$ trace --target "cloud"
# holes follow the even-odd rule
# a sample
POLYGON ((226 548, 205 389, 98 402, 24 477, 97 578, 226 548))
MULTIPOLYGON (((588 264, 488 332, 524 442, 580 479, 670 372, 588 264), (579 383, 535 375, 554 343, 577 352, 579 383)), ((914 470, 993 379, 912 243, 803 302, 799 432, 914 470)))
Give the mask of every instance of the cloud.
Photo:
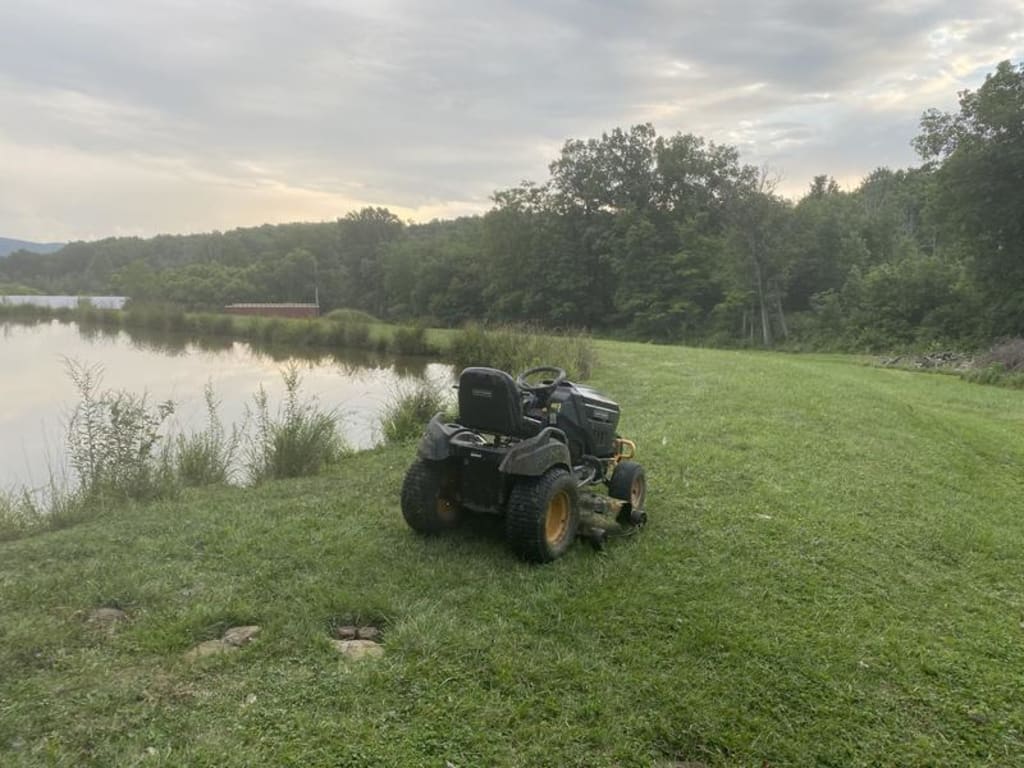
POLYGON ((43 240, 119 232, 192 231, 284 220, 333 218, 363 204, 388 205, 401 215, 424 218, 484 210, 493 191, 527 178, 541 180, 562 142, 651 119, 661 133, 692 132, 740 147, 745 162, 768 163, 785 177, 783 191, 798 195, 816 172, 854 181, 878 166, 914 163, 909 143, 926 107, 954 108, 956 91, 977 85, 999 60, 1024 55, 1024 10, 1016 0, 980 0, 968 7, 948 0, 827 4, 811 0, 586 2, 411 2, 162 0, 79 3, 50 0, 7 0, 0 52, 0 137, 5 158, 0 196, 0 233, 43 240))

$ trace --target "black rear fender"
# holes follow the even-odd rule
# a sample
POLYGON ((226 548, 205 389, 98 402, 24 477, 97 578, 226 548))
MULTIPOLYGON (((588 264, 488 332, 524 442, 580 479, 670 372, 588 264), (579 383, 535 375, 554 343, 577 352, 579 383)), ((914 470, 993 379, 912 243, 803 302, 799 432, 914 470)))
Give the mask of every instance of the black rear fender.
POLYGON ((451 436, 465 429, 457 425, 445 423, 443 419, 444 414, 440 411, 430 420, 420 441, 417 452, 420 458, 436 461, 447 459, 451 454, 451 436))
POLYGON ((547 427, 534 437, 518 442, 511 447, 499 466, 499 471, 508 475, 541 476, 551 467, 560 466, 571 470, 569 449, 563 432, 553 427, 547 427))

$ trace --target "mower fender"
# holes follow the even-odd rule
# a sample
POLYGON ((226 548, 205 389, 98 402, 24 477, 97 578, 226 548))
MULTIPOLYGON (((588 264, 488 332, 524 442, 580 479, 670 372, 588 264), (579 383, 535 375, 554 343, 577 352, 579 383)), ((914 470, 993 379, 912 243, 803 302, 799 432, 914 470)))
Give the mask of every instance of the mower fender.
POLYGON ((444 413, 438 412, 429 422, 419 444, 417 452, 419 457, 427 460, 438 461, 446 459, 450 456, 451 452, 450 442, 453 435, 462 429, 458 426, 445 423, 443 419, 444 413))
POLYGON ((539 476, 555 466, 561 466, 567 469, 571 468, 569 448, 566 443, 564 434, 558 429, 547 427, 534 437, 519 442, 510 449, 499 466, 499 471, 506 474, 526 476, 539 476))

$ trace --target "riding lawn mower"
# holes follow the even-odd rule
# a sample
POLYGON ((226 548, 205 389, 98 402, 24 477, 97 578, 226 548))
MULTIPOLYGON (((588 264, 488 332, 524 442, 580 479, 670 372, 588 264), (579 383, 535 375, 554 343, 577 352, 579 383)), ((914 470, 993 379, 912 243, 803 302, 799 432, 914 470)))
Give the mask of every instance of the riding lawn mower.
POLYGON ((418 447, 417 458, 406 473, 401 492, 401 510, 408 525, 418 533, 433 534, 455 526, 463 510, 503 517, 507 542, 516 553, 529 561, 548 562, 561 556, 579 535, 589 539, 595 547, 603 547, 610 532, 632 531, 645 525, 646 476, 643 466, 635 461, 636 444, 617 435, 620 406, 592 388, 571 383, 561 368, 544 366, 524 371, 515 378, 498 368, 466 367, 458 377, 458 422, 448 423, 440 412, 430 420, 418 447), (603 485, 606 495, 592 491, 603 485))

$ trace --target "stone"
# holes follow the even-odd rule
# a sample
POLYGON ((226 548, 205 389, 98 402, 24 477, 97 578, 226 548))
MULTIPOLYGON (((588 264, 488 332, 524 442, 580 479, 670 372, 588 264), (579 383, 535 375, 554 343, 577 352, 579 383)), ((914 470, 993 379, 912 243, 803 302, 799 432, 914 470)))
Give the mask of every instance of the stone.
POLYGON ((335 637, 342 640, 349 640, 356 639, 358 635, 358 628, 351 625, 343 625, 335 628, 334 633, 335 637))
POLYGON ((381 636, 381 632, 377 627, 371 626, 363 626, 358 628, 356 636, 360 639, 373 641, 374 642, 379 642, 381 636))
POLYGON ((338 652, 350 659, 357 660, 382 657, 384 653, 383 647, 377 643, 370 640, 358 639, 352 640, 332 640, 332 643, 338 652))
POLYGON ((257 625, 246 625, 227 629, 221 638, 201 642, 185 653, 185 658, 191 661, 203 657, 234 651, 247 644, 260 632, 261 628, 257 625))
POLYGON ((230 628, 226 630, 221 639, 223 643, 236 647, 241 647, 248 643, 261 631, 261 627, 257 625, 249 625, 230 628))
POLYGON ((220 639, 201 642, 185 653, 185 658, 190 661, 209 656, 220 654, 237 650, 237 646, 231 645, 224 642, 220 639))
POLYGON ((95 623, 110 626, 114 625, 120 622, 127 621, 129 617, 124 611, 116 608, 108 607, 104 607, 91 610, 89 617, 89 621, 95 623))

